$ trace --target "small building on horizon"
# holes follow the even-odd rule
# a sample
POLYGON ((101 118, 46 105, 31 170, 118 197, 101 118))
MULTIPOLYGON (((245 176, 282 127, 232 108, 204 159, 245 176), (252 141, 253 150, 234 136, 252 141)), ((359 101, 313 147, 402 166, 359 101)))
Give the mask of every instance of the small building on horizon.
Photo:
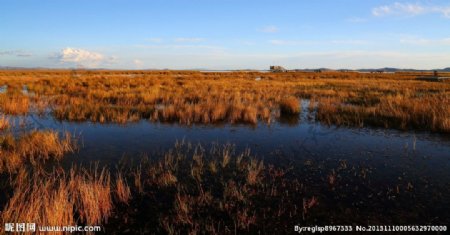
POLYGON ((270 72, 287 72, 288 70, 281 66, 272 66, 274 65, 270 66, 270 72))

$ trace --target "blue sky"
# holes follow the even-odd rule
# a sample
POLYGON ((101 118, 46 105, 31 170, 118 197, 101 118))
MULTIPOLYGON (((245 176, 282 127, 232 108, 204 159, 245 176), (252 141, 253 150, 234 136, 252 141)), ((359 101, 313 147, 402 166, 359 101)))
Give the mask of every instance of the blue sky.
POLYGON ((151 1, 99 0, 41 0, 37 1, 11 0, 0 0, 0 66, 47 67, 57 68, 76 67, 126 69, 193 69, 197 68, 212 69, 267 69, 271 64, 283 65, 288 68, 366 68, 393 67, 427 69, 450 67, 450 0, 391 1, 385 0, 319 0, 311 1, 293 0, 289 1, 249 0, 155 0, 151 1))

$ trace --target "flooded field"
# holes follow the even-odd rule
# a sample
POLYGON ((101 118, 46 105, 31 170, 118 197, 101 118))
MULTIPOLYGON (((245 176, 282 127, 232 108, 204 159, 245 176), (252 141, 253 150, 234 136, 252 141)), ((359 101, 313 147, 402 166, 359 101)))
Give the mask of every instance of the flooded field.
MULTIPOLYGON (((165 94, 169 88, 161 88, 151 102, 132 96, 137 88, 117 88, 117 94, 87 94, 86 98, 78 90, 60 91, 58 85, 40 86, 45 80, 36 79, 18 85, 15 81, 1 87, 3 113, 1 133, 2 158, 1 162, 3 194, 1 200, 2 220, 23 222, 34 221, 43 224, 90 224, 101 225, 104 233, 159 233, 180 234, 205 232, 215 234, 259 233, 268 234, 291 232, 296 225, 379 225, 391 224, 448 225, 450 220, 450 141, 446 117, 436 112, 432 121, 415 106, 399 103, 402 108, 411 110, 387 122, 374 121, 372 116, 364 116, 364 107, 372 113, 375 107, 384 110, 383 103, 372 104, 369 100, 352 97, 347 100, 340 97, 342 112, 348 112, 349 101, 358 102, 359 108, 353 103, 351 108, 358 119, 349 119, 348 113, 337 119, 328 105, 337 105, 328 98, 312 97, 308 99, 301 95, 284 98, 282 93, 274 92, 272 97, 261 95, 263 101, 273 102, 264 107, 249 94, 241 91, 239 104, 234 100, 226 112, 215 117, 215 106, 206 101, 184 94, 185 103, 174 100, 165 94), (55 203, 66 206, 70 213, 52 210, 57 207, 55 203), (206 103, 202 108, 209 111, 184 106, 206 103), (239 116, 232 114, 239 106, 239 116), (126 97, 126 102, 114 96, 126 97), (196 115, 207 112, 208 117, 196 115), (419 124, 424 124, 423 128, 415 128, 419 124), (412 120, 419 116, 426 119, 412 120)), ((431 97, 443 105, 446 113, 448 90, 444 88, 431 97)), ((222 105, 228 98, 217 95, 216 105, 222 105)), ((405 96, 415 96, 424 91, 418 88, 417 94, 407 90, 405 96)), ((98 92, 109 91, 93 81, 98 92)), ((412 86, 417 82, 405 79, 404 83, 412 86)), ((322 90, 315 93, 328 96, 330 92, 322 90)), ((429 109, 435 111, 441 108, 436 106, 429 109)))
MULTIPOLYGON (((95 123, 58 121, 51 117, 41 117, 33 115, 16 119, 16 123, 26 123, 26 128, 39 129, 52 129, 61 132, 70 131, 78 140, 81 146, 76 152, 67 155, 60 163, 68 168, 74 163, 86 165, 96 162, 113 167, 121 161, 132 159, 135 163, 146 157, 156 160, 163 158, 165 153, 174 148, 176 142, 183 142, 201 146, 206 149, 216 146, 232 145, 235 152, 239 153, 249 150, 251 155, 267 164, 284 169, 289 169, 289 177, 301 180, 307 189, 305 194, 318 199, 317 208, 312 208, 307 220, 318 224, 370 223, 437 223, 448 224, 450 216, 450 203, 445 199, 450 198, 450 136, 422 132, 390 130, 373 128, 348 128, 323 125, 307 118, 304 109, 302 115, 290 122, 280 120, 268 126, 262 123, 258 125, 193 125, 189 126, 170 123, 155 123, 144 120, 135 123, 123 124, 101 124, 95 123), (353 216, 358 216, 357 222, 353 216)), ((303 200, 305 195, 298 195, 298 200, 303 200)), ((134 223, 140 226, 139 216, 134 223)), ((292 227, 300 221, 292 221, 292 227)))

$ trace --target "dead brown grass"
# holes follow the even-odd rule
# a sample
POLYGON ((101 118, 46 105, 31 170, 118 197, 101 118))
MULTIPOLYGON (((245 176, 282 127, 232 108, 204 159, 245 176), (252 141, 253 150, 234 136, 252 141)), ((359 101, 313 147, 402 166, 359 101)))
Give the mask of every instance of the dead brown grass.
POLYGON ((0 116, 0 131, 3 131, 9 128, 10 126, 9 119, 4 116, 0 116))
POLYGON ((281 99, 280 106, 280 110, 282 114, 292 115, 299 114, 300 112, 300 107, 298 98, 294 97, 289 97, 282 100, 281 99))
MULTIPOLYGON (((36 223, 37 225, 54 226, 72 226, 81 223, 86 223, 92 225, 99 225, 106 222, 111 213, 113 205, 111 200, 110 181, 109 172, 105 169, 81 170, 73 168, 67 173, 60 169, 52 172, 48 174, 42 171, 38 171, 31 174, 30 177, 23 179, 17 184, 13 195, 5 207, 1 214, 1 218, 2 222, 16 223, 21 222, 36 223)), ((56 234, 63 234, 62 231, 56 234)))
POLYGON ((7 94, 0 94, 0 111, 6 114, 19 115, 23 115, 28 113, 29 109, 29 98, 25 96, 19 95, 21 96, 15 96, 17 95, 10 96, 7 94))
POLYGON ((352 72, 325 72, 320 74, 304 72, 276 73, 242 72, 220 73, 206 73, 191 71, 76 71, 76 77, 72 71, 56 70, 52 71, 0 71, 0 82, 11 87, 19 87, 26 85, 35 96, 29 101, 25 95, 13 94, 1 94, 0 99, 0 107, 6 113, 26 113, 26 102, 31 102, 35 106, 47 106, 55 117, 62 120, 125 123, 143 119, 166 122, 178 122, 183 124, 206 123, 246 123, 255 124, 261 121, 269 123, 279 115, 285 113, 298 113, 300 109, 299 103, 300 99, 314 99, 317 104, 312 110, 317 112, 317 120, 328 124, 362 126, 369 125, 405 129, 421 129, 439 132, 449 132, 450 100, 450 82, 431 82, 416 80, 417 75, 423 77, 424 73, 369 74, 352 72), (261 81, 255 81, 255 77, 261 77, 261 81))
POLYGON ((116 179, 116 195, 119 201, 120 201, 127 204, 131 197, 131 192, 129 187, 125 179, 123 178, 122 173, 119 172, 116 179))
POLYGON ((56 131, 46 130, 44 131, 33 131, 14 138, 12 133, 7 133, 0 136, 0 173, 5 171, 10 172, 14 172, 20 167, 27 163, 35 165, 38 163, 50 160, 61 160, 65 153, 72 152, 76 150, 76 144, 70 134, 67 131, 61 139, 59 135, 56 131))

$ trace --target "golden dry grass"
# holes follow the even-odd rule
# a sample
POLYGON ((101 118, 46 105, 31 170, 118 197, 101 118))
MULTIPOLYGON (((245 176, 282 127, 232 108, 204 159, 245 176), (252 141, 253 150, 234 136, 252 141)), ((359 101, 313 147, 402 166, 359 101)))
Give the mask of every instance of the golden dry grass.
MULTIPOLYGON (((99 225, 106 222, 111 213, 113 206, 111 195, 111 191, 109 171, 105 169, 100 170, 96 168, 89 170, 73 168, 66 173, 63 169, 55 170, 49 174, 42 171, 35 171, 31 175, 20 180, 15 186, 14 192, 1 214, 1 222, 17 223, 22 222, 48 226, 73 226, 82 223, 93 225, 99 225)), ((58 232, 55 234, 63 234, 63 232, 58 232)))
POLYGON ((76 149, 76 144, 73 140, 72 136, 67 131, 61 138, 57 131, 46 130, 44 131, 32 131, 17 137, 15 137, 10 133, 6 133, 0 136, 0 173, 5 171, 10 172, 15 172, 20 167, 25 167, 24 164, 29 163, 36 165, 37 163, 44 162, 48 160, 61 160, 65 153, 72 152, 76 149))
POLYGON ((300 113, 300 107, 298 98, 294 97, 288 97, 280 101, 280 112, 283 114, 291 115, 300 113))
MULTIPOLYGON (((297 72, 281 73, 231 72, 227 73, 184 71, 87 71, 46 70, 42 71, 0 71, 0 83, 13 87, 27 86, 33 97, 28 98, 31 106, 44 110, 43 106, 49 108, 57 119, 74 121, 113 122, 123 123, 144 119, 167 122, 178 122, 183 124, 204 123, 247 123, 270 122, 282 113, 299 113, 299 99, 311 99, 318 103, 313 109, 317 109, 317 120, 329 124, 362 126, 371 125, 391 128, 408 129, 420 129, 441 132, 450 132, 450 82, 428 82, 415 79, 425 73, 370 74, 351 72, 329 72, 319 73, 297 72), (261 77, 261 81, 255 81, 255 77, 261 77)), ((6 100, 24 96, 2 94, 0 108, 9 113, 25 113, 21 108, 8 108, 6 100)))
MULTIPOLYGON (((174 228, 189 226, 188 231, 195 232, 202 223, 203 219, 196 218, 202 207, 215 207, 220 203, 224 203, 223 213, 239 222, 239 228, 248 229, 251 225, 256 223, 255 217, 246 215, 247 208, 234 208, 236 202, 250 203, 257 194, 265 195, 266 185, 262 182, 267 178, 263 162, 252 158, 248 150, 238 155, 233 154, 233 148, 229 145, 223 147, 215 146, 208 153, 200 146, 193 148, 191 144, 181 142, 172 150, 166 153, 164 158, 155 162, 149 162, 143 161, 138 167, 128 171, 121 168, 116 173, 116 177, 112 181, 110 171, 106 168, 99 168, 97 164, 89 168, 73 166, 66 170, 58 166, 48 173, 42 167, 28 168, 20 168, 11 181, 11 185, 14 189, 1 213, 0 222, 17 223, 34 223, 47 226, 73 226, 82 224, 93 225, 105 225, 114 213, 116 207, 120 204, 131 206, 132 194, 145 196, 163 192, 167 195, 167 199, 173 199, 173 207, 168 211, 160 211, 165 215, 160 218, 162 229, 167 232, 174 228), (213 196, 208 186, 203 185, 204 180, 214 180, 214 187, 223 187, 223 196, 213 196), (209 167, 212 163, 223 166, 214 170, 217 176, 212 179, 206 179, 211 172, 209 167), (138 182, 133 189, 128 185, 127 178, 138 182), (185 175, 188 171, 192 174, 185 175)), ((205 220, 215 219, 215 215, 205 220)))
POLYGON ((10 126, 9 119, 4 116, 0 116, 0 131, 2 131, 8 129, 10 126))
POLYGON ((122 173, 119 172, 116 179, 116 183, 115 192, 118 199, 120 201, 127 204, 131 197, 131 192, 129 187, 128 184, 124 178, 123 179, 122 173))
POLYGON ((7 114, 18 115, 23 115, 28 113, 29 109, 29 98, 25 96, 10 96, 7 94, 0 94, 0 109, 3 113, 7 114))
MULTIPOLYGON (((196 234, 200 233, 215 234, 254 234, 265 233, 275 234, 282 229, 292 228, 292 221, 311 223, 330 213, 327 203, 340 203, 339 195, 353 198, 355 193, 352 187, 342 186, 349 183, 342 178, 346 174, 353 180, 368 182, 362 171, 366 167, 348 166, 345 161, 340 163, 340 167, 332 170, 328 175, 315 175, 319 178, 302 178, 292 170, 292 165, 281 168, 265 163, 253 157, 248 149, 236 154, 232 145, 220 146, 214 145, 208 150, 199 145, 195 146, 188 143, 178 142, 173 149, 166 152, 163 157, 154 160, 142 159, 138 166, 124 164, 115 168, 118 172, 111 172, 106 168, 100 168, 96 165, 90 168, 74 167, 65 170, 58 166, 48 173, 41 168, 21 168, 11 178, 12 192, 6 192, 8 202, 3 208, 0 218, 0 223, 9 222, 34 222, 40 225, 97 225, 104 226, 103 233, 126 232, 132 234, 196 234), (333 193, 333 200, 329 199, 328 193, 333 193)), ((360 213, 359 208, 337 208, 336 215, 360 213)), ((386 198, 387 201, 408 199, 415 200, 415 195, 403 195, 394 193, 399 199, 386 198)), ((318 171, 315 165, 308 168, 306 164, 302 170, 308 169, 313 174, 318 171)), ((404 189, 411 190, 413 186, 405 181, 404 189)), ((392 191, 390 186, 386 190, 383 184, 381 190, 392 191)))

